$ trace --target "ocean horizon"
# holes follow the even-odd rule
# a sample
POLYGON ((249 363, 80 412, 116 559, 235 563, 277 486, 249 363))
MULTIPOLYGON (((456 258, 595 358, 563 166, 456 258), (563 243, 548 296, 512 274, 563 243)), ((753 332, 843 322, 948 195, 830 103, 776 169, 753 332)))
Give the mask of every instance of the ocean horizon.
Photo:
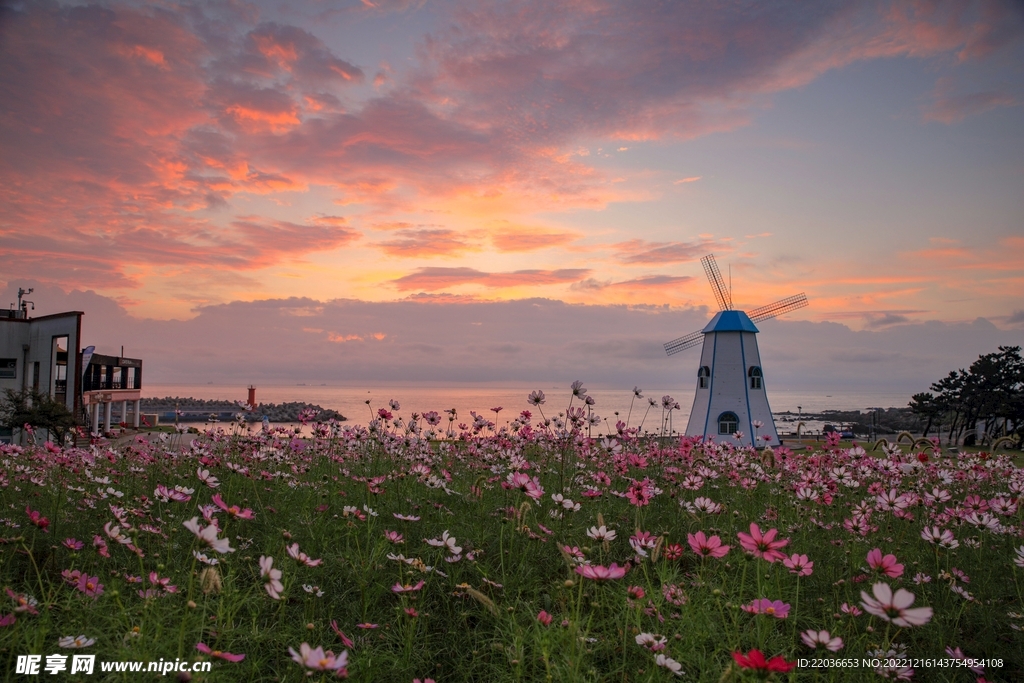
MULTIPOLYGON (((377 383, 372 385, 299 383, 295 384, 256 384, 256 403, 304 402, 339 411, 353 424, 366 424, 378 408, 388 408, 391 400, 399 401, 398 414, 406 418, 415 412, 437 411, 443 418, 442 427, 448 427, 444 410, 456 408, 459 423, 471 424, 472 410, 501 426, 509 422, 523 410, 529 410, 536 420, 542 414, 550 419, 568 407, 571 396, 570 386, 517 383, 458 385, 377 383), (544 391, 547 400, 539 409, 529 404, 526 397, 534 390, 544 391)), ((672 396, 681 407, 671 414, 671 430, 684 430, 696 389, 642 388, 642 398, 634 399, 632 388, 587 387, 587 395, 595 399, 592 411, 602 418, 602 426, 593 430, 597 434, 613 429, 617 420, 652 431, 659 431, 663 425, 662 396, 672 396), (655 399, 657 406, 649 407, 648 398, 655 399)), ((768 392, 772 413, 819 413, 828 410, 864 410, 870 408, 905 407, 911 396, 892 392, 836 391, 795 391, 780 390, 768 392)), ((248 394, 246 384, 179 384, 161 383, 144 385, 142 392, 143 398, 179 397, 212 400, 245 401, 248 394)), ((814 421, 806 421, 805 430, 811 434, 823 426, 814 421)), ((778 424, 780 433, 790 431, 785 425, 778 424)), ((578 398, 571 401, 574 407, 582 405, 578 398)))

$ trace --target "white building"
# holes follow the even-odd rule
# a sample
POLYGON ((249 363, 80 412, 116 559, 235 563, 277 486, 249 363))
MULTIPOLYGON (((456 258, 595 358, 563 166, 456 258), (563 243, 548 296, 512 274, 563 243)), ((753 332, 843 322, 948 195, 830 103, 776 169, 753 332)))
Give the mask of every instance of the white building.
POLYGON ((746 313, 734 310, 719 311, 703 330, 703 346, 694 401, 685 433, 689 436, 701 436, 741 446, 779 445, 779 439, 767 397, 765 383, 756 338, 758 330, 746 313))

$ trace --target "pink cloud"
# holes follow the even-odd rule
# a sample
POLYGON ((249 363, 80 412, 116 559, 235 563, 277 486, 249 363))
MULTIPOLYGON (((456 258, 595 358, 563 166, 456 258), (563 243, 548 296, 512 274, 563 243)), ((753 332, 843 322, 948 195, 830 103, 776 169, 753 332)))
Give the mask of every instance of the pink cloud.
POLYGON ((521 230, 503 230, 493 234, 491 238, 494 245, 499 251, 508 252, 527 252, 567 244, 579 238, 578 234, 564 232, 521 230))
POLYGON ((616 244, 619 260, 628 264, 659 264, 682 263, 694 261, 710 252, 719 251, 732 251, 725 240, 704 240, 689 242, 648 242, 638 239, 616 244))

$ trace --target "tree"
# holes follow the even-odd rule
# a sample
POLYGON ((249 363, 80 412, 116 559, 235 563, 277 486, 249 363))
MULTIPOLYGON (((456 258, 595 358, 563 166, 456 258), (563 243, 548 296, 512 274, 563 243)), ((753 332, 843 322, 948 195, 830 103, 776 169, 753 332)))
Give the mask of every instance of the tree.
POLYGON ((932 393, 915 394, 909 405, 914 413, 928 419, 925 434, 934 422, 948 427, 948 440, 958 444, 963 436, 967 442, 982 435, 971 433, 979 423, 984 423, 984 432, 991 436, 1014 435, 1024 442, 1024 359, 1019 346, 999 346, 997 352, 980 356, 969 368, 950 372, 946 377, 931 385, 932 393))
POLYGON ((52 440, 62 443, 69 432, 77 426, 77 422, 72 412, 63 404, 47 395, 27 390, 18 391, 7 389, 4 397, 0 402, 0 424, 11 429, 22 429, 26 424, 36 429, 47 429, 52 440))

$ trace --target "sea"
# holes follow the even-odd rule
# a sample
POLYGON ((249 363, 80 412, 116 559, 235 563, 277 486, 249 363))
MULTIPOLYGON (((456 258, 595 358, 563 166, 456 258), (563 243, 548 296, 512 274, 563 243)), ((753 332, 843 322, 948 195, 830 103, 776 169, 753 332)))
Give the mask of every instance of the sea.
MULTIPOLYGON (((564 412, 569 405, 581 406, 581 399, 572 397, 570 387, 518 384, 477 384, 455 385, 414 384, 374 385, 302 384, 256 384, 256 403, 304 402, 339 411, 352 424, 366 424, 380 407, 390 409, 390 401, 398 401, 397 415, 407 418, 413 413, 438 412, 442 418, 442 428, 449 424, 443 411, 454 408, 457 415, 456 425, 473 423, 472 411, 499 425, 510 423, 522 410, 530 410, 535 420, 542 415, 550 418, 564 412), (527 397, 534 390, 542 390, 547 398, 539 408, 529 405, 527 397)), ((651 432, 684 431, 693 399, 693 388, 643 388, 641 398, 634 397, 633 387, 586 387, 586 395, 595 399, 591 410, 601 418, 601 425, 592 429, 594 436, 614 431, 617 420, 651 432), (661 408, 663 396, 672 396, 681 408, 667 413, 661 408), (650 407, 648 399, 655 399, 656 405, 650 407)), ((819 413, 829 410, 865 410, 871 408, 906 407, 910 397, 903 393, 795 391, 770 391, 769 398, 780 435, 795 433, 796 425, 803 420, 803 434, 821 433, 825 422, 796 418, 800 413, 819 413)), ((143 398, 175 397, 245 402, 248 394, 246 384, 147 384, 142 391, 143 398)))

